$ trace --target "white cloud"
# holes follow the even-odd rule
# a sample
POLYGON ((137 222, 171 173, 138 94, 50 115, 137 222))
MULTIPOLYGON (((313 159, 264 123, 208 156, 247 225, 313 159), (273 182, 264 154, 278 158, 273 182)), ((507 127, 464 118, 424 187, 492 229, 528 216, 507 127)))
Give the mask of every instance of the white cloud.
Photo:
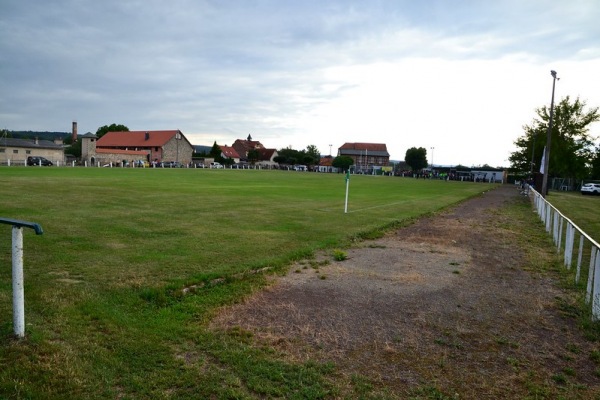
POLYGON ((0 13, 0 62, 4 76, 0 84, 0 128, 69 131, 72 118, 78 120, 81 131, 94 131, 103 124, 122 123, 133 129, 179 128, 196 144, 231 143, 250 134, 267 146, 304 148, 313 143, 325 154, 347 141, 386 142, 393 158, 402 159, 408 147, 434 147, 435 163, 505 165, 514 141, 522 132, 522 126, 533 120, 535 108, 549 103, 551 84, 549 69, 556 69, 562 78, 557 87, 557 98, 567 95, 587 100, 590 106, 600 106, 598 79, 600 52, 598 45, 600 9, 594 0, 577 0, 567 3, 552 0, 487 2, 401 1, 313 1, 293 2, 193 1, 95 2, 63 1, 4 4, 0 13))

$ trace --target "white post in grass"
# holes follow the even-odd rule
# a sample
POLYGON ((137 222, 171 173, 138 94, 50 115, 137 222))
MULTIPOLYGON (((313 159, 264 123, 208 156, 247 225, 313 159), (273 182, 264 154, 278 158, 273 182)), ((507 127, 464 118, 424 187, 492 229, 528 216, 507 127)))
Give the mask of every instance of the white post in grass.
POLYGON ((346 176, 345 181, 346 179, 346 185, 345 200, 345 204, 344 213, 347 213, 348 205, 349 184, 350 178, 350 172, 348 169, 346 176))
POLYGON ((24 294, 23 271, 23 237, 22 228, 17 226, 13 226, 12 231, 12 275, 13 297, 13 322, 15 335, 19 337, 24 337, 25 326, 24 317, 24 294))
POLYGON ((15 335, 20 338, 24 336, 25 327, 24 316, 24 301, 23 256, 23 237, 22 228, 26 227, 34 229, 37 235, 43 234, 43 229, 39 224, 35 223, 0 217, 0 223, 12 225, 12 275, 13 297, 13 322, 15 335))

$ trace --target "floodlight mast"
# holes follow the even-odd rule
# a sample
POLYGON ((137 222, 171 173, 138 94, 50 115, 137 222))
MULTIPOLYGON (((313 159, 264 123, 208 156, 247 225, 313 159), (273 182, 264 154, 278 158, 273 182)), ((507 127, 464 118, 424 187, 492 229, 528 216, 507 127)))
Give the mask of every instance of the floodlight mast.
POLYGON ((561 79, 557 77, 557 72, 551 69, 551 75, 553 78, 552 92, 550 112, 549 119, 549 123, 547 133, 547 141, 544 156, 542 191, 541 193, 544 198, 547 196, 548 190, 548 181, 549 163, 550 157, 551 141, 553 121, 554 102, 555 86, 556 80, 561 79))

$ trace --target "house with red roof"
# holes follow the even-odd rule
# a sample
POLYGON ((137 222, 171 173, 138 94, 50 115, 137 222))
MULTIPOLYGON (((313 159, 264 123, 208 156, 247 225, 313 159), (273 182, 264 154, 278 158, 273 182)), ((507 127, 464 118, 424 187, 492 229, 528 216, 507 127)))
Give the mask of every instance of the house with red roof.
POLYGON ((194 148, 180 130, 164 130, 162 131, 140 131, 108 132, 100 138, 91 133, 82 136, 82 160, 90 165, 144 161, 151 162, 178 162, 185 165, 190 163, 194 148))
POLYGON ((279 155, 276 149, 262 148, 258 150, 259 158, 257 164, 263 167, 272 168, 279 164, 273 160, 279 155))
POLYGON ((263 146, 259 141, 254 141, 249 134, 246 140, 238 139, 231 145, 236 151, 242 161, 248 161, 248 155, 249 151, 254 150, 258 151, 258 159, 256 163, 261 166, 270 168, 278 164, 273 160, 278 154, 276 149, 268 149, 263 146))
POLYGON ((368 170, 372 170, 378 167, 388 166, 390 156, 387 150, 386 144, 374 143, 349 143, 347 142, 338 149, 338 156, 350 156, 354 161, 354 170, 357 172, 364 172, 368 170))
POLYGON ((334 158, 330 155, 325 155, 327 156, 322 156, 319 161, 319 164, 315 166, 315 170, 318 172, 338 172, 338 168, 334 167, 333 166, 333 162, 334 158))
POLYGON ((223 158, 227 158, 232 159, 234 163, 239 163, 240 161, 240 157, 235 148, 231 146, 221 145, 219 147, 221 151, 221 155, 223 158))

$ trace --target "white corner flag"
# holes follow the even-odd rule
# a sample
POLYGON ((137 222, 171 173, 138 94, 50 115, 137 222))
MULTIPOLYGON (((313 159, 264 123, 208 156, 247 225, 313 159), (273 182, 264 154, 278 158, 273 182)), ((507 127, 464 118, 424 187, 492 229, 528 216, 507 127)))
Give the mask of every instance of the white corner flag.
POLYGON ((348 170, 345 176, 346 186, 345 204, 344 213, 347 213, 348 203, 349 184, 350 178, 350 171, 348 170))

